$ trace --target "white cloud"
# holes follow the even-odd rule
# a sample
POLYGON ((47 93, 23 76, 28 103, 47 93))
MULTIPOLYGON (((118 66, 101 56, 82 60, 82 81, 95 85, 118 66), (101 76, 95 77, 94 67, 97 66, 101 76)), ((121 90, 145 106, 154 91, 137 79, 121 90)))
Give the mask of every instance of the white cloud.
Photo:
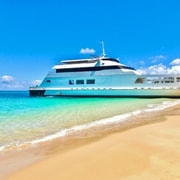
POLYGON ((166 66, 162 64, 157 64, 159 65, 154 65, 146 68, 142 68, 137 70, 139 73, 146 74, 166 74, 167 72, 167 67, 166 66))
POLYGON ((139 62, 139 65, 144 65, 145 63, 143 60, 139 62))
POLYGON ((86 48, 82 48, 80 51, 81 54, 94 54, 96 51, 94 49, 86 48))
POLYGON ((149 58, 152 62, 153 63, 157 62, 157 61, 165 59, 166 57, 162 55, 156 55, 158 56, 154 56, 149 58))
POLYGON ((180 65, 180 58, 177 58, 173 60, 170 64, 171 65, 180 65))
POLYGON ((161 63, 161 64, 150 66, 149 69, 150 72, 148 73, 155 74, 166 74, 167 72, 167 67, 161 63))
POLYGON ((166 57, 162 55, 158 55, 156 56, 151 57, 148 59, 164 59, 166 57))
POLYGON ((29 82, 29 85, 32 86, 39 86, 42 81, 40 80, 33 80, 29 82))
POLYGON ((14 81, 15 80, 14 77, 6 75, 5 75, 1 77, 0 78, 0 82, 3 83, 8 84, 14 81))
POLYGON ((161 63, 160 64, 151 66, 150 67, 138 69, 137 71, 142 74, 180 74, 180 65, 178 66, 176 66, 168 67, 161 63))
POLYGON ((172 66, 169 70, 168 68, 168 74, 180 74, 180 65, 176 66, 172 66))
POLYGON ((20 81, 16 80, 13 76, 3 75, 5 76, 1 76, 0 79, 0 90, 28 90, 30 86, 35 86, 39 85, 41 81, 40 80, 26 81, 27 80, 23 81, 20 81))

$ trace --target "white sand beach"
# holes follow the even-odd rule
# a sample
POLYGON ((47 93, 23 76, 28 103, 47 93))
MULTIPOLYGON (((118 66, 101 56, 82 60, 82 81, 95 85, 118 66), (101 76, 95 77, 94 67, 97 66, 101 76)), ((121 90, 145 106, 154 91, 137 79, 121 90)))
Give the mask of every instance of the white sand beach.
POLYGON ((45 156, 39 160, 23 167, 5 177, 5 179, 12 180, 27 179, 51 179, 55 180, 64 179, 90 179, 88 180, 97 179, 121 179, 125 180, 138 179, 136 180, 143 179, 154 180, 158 179, 165 180, 180 179, 180 117, 179 112, 180 106, 175 106, 162 113, 163 120, 157 123, 149 124, 110 134, 100 139, 80 145, 66 149, 45 154, 45 156))

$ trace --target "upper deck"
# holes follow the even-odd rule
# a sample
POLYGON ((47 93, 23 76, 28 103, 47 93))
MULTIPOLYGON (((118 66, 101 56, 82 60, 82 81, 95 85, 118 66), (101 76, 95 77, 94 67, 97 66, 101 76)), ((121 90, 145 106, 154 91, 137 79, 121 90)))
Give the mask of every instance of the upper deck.
POLYGON ((64 60, 60 62, 63 64, 75 64, 90 63, 94 63, 100 60, 105 61, 109 61, 119 63, 119 61, 117 59, 113 58, 105 57, 107 58, 103 57, 104 58, 99 57, 99 58, 84 59, 69 60, 64 60))
POLYGON ((71 71, 69 72, 75 71, 73 72, 80 71, 90 71, 110 69, 112 70, 117 69, 126 69, 135 71, 135 69, 133 68, 120 63, 119 60, 115 59, 116 58, 102 57, 98 57, 100 58, 84 59, 68 60, 64 60, 59 64, 54 66, 53 69, 54 69, 58 72, 66 72, 71 71))

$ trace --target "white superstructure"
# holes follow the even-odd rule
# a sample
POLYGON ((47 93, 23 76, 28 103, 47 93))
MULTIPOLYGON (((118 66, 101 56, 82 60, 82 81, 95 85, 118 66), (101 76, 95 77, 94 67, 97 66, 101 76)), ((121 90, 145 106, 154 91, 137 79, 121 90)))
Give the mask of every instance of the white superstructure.
POLYGON ((89 97, 87 96, 96 97, 180 97, 180 75, 141 75, 133 68, 120 63, 117 59, 106 57, 105 54, 104 47, 102 56, 94 58, 88 59, 64 60, 59 64, 54 66, 52 72, 49 72, 42 82, 39 87, 30 87, 30 96, 82 96, 89 97))

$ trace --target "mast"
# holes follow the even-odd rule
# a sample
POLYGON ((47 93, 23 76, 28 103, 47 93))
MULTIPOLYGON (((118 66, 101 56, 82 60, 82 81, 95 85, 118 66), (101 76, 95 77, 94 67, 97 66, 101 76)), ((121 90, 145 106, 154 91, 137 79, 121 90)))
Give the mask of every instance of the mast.
POLYGON ((102 42, 102 57, 105 57, 106 55, 104 46, 104 42, 102 40, 101 44, 102 42))

